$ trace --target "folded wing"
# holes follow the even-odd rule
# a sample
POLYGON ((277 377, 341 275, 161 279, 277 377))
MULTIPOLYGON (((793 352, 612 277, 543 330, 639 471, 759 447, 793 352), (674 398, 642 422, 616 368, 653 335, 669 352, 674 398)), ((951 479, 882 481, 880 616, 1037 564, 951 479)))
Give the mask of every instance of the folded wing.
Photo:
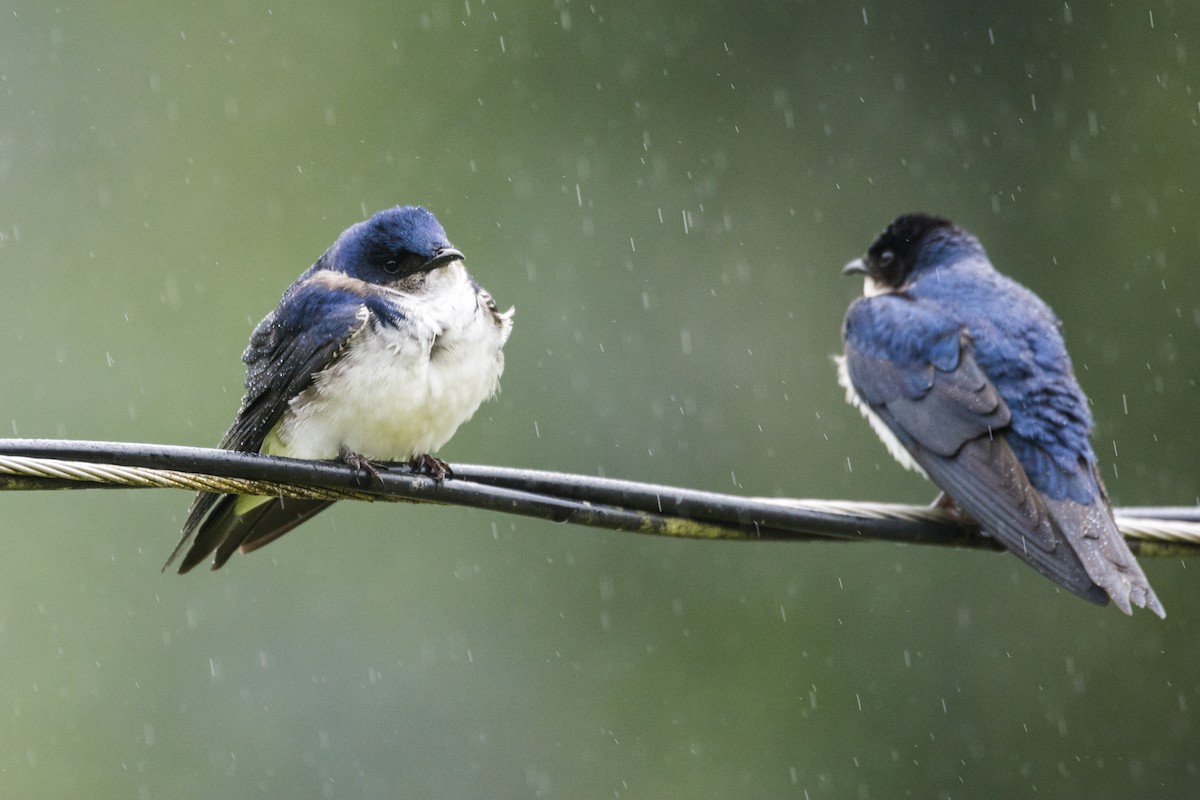
MULTIPOLYGON (((259 453, 269 432, 279 423, 291 400, 312 384, 316 374, 328 367, 371 322, 372 314, 368 300, 350 289, 331 290, 329 286, 303 278, 288 291, 279 307, 258 325, 242 358, 247 365, 246 391, 237 417, 221 443, 221 448, 259 453)), ((269 543, 328 506, 330 501, 240 496, 200 492, 192 503, 180 540, 163 569, 186 550, 178 572, 186 572, 215 552, 213 568, 219 568, 239 546, 246 552, 269 543)))
POLYGON ((868 409, 889 430, 930 478, 989 534, 1037 570, 1071 592, 1098 604, 1107 603, 1108 594, 1095 584, 1038 491, 1033 486, 1007 440, 1010 412, 997 390, 975 361, 972 341, 957 323, 935 310, 905 296, 885 295, 856 301, 848 312, 844 329, 846 370, 850 383, 868 409))

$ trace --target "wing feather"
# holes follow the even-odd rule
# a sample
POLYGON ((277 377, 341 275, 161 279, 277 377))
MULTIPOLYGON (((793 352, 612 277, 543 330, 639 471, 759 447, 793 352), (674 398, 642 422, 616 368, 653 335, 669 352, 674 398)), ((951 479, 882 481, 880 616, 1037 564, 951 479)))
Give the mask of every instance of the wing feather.
POLYGON ((982 529, 1031 566, 1071 592, 1098 604, 1107 603, 1107 594, 1094 583, 1007 441, 1011 414, 999 392, 975 361, 972 340, 956 322, 907 297, 887 295, 854 302, 846 317, 845 354, 848 378, 862 399, 932 479, 951 499, 979 523, 982 529))
MULTIPOLYGON (((269 432, 281 421, 292 399, 311 385, 316 375, 333 363, 356 336, 372 323, 371 298, 347 279, 332 281, 322 271, 309 271, 288 289, 278 308, 257 325, 242 359, 247 365, 246 391, 236 418, 221 442, 221 448, 259 453, 269 432)), ((215 568, 219 567, 238 547, 253 549, 273 540, 326 507, 329 502, 269 499, 248 509, 233 496, 201 491, 193 501, 180 540, 163 569, 186 550, 178 572, 186 572, 216 551, 215 568)))

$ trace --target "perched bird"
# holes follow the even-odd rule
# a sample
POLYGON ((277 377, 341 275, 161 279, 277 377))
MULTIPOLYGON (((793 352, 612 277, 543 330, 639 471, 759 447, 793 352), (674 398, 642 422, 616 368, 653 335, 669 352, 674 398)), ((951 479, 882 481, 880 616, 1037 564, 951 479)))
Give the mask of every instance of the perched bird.
MULTIPOLYGON (((501 314, 491 296, 473 280, 436 217, 424 208, 407 206, 384 210, 344 231, 329 249, 285 291, 278 307, 258 324, 242 357, 247 366, 246 390, 237 415, 220 446, 226 449, 305 459, 340 459, 368 473, 376 473, 371 461, 407 461, 442 480, 450 471, 444 462, 432 456, 497 388, 504 364, 502 349, 512 330, 512 308, 501 314)), ((331 501, 200 493, 193 502, 180 540, 164 568, 186 551, 178 571, 183 574, 215 552, 212 569, 220 568, 238 547, 245 553, 264 546, 327 507, 331 501)))
POLYGON ((872 243, 865 257, 845 265, 844 274, 865 274, 864 296, 850 304, 843 326, 844 356, 838 360, 839 379, 850 403, 858 407, 899 462, 932 478, 952 503, 980 524, 981 529, 1044 575, 1079 596, 1103 606, 1110 599, 1128 615, 1132 605, 1148 608, 1161 617, 1166 614, 1117 528, 1089 439, 1093 423, 1086 398, 1077 381, 1054 313, 1034 293, 996 271, 976 237, 946 219, 921 213, 900 216, 872 243))

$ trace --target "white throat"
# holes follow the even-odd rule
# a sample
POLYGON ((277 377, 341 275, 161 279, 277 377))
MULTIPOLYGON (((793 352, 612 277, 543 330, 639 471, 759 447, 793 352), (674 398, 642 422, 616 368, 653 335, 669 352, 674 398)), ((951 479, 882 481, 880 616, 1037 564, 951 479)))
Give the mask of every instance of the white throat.
POLYGON ((873 297, 888 293, 892 291, 885 286, 874 281, 873 278, 868 275, 864 277, 864 284, 863 293, 865 297, 873 297))

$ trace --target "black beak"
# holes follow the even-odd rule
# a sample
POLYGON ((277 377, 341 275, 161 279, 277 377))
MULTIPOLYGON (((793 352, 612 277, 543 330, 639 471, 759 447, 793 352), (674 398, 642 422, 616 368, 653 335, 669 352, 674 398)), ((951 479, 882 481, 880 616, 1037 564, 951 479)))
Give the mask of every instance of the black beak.
POLYGON ((459 251, 452 247, 438 248, 433 257, 421 265, 420 271, 430 271, 442 265, 455 260, 464 260, 464 255, 459 251))
POLYGON ((864 259, 860 258, 847 263, 841 270, 843 275, 860 274, 870 274, 864 259))

